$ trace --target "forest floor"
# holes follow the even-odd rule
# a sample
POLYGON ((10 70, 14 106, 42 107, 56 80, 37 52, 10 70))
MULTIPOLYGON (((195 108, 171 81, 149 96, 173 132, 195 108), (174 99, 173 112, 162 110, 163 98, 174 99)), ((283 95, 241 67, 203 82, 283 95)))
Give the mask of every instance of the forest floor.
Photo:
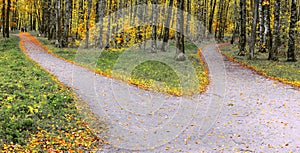
POLYGON ((204 58, 209 70, 210 82, 205 93, 188 97, 167 96, 162 94, 147 91, 117 80, 98 75, 87 69, 65 61, 50 54, 41 45, 36 42, 35 38, 25 34, 21 34, 23 50, 28 56, 53 75, 62 83, 74 90, 91 108, 95 114, 99 116, 107 122, 109 130, 107 136, 107 141, 111 143, 104 146, 100 151, 107 152, 217 152, 300 152, 300 106, 299 102, 300 96, 299 89, 264 77, 251 70, 245 68, 236 63, 229 61, 219 53, 217 45, 206 46, 201 53, 204 58))
POLYGON ((11 34, 10 38, 0 38, 0 126, 0 152, 22 152, 37 151, 41 152, 46 150, 54 152, 58 150, 64 151, 77 152, 87 149, 99 148, 104 142, 97 137, 85 123, 82 116, 82 113, 78 113, 78 108, 80 101, 75 95, 75 93, 61 84, 52 76, 34 62, 24 55, 19 46, 20 40, 16 34, 11 34))
POLYGON ((296 56, 298 61, 294 62, 286 62, 285 49, 284 47, 280 47, 279 50, 278 61, 273 61, 267 60, 268 58, 268 53, 261 53, 257 52, 254 59, 253 60, 249 60, 247 56, 238 56, 238 45, 233 44, 235 45, 229 45, 221 48, 222 54, 224 54, 228 59, 232 61, 237 62, 246 67, 254 70, 260 74, 267 77, 296 87, 300 87, 300 56, 299 52, 296 56))

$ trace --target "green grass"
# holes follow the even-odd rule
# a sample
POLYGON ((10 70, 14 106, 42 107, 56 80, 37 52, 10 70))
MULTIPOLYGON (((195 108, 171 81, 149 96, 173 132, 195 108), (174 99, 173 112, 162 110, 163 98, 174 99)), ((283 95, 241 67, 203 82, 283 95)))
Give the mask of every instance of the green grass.
MULTIPOLYGON (((297 62, 286 62, 286 59, 283 52, 280 52, 279 61, 276 62, 267 60, 269 54, 265 53, 257 53, 254 60, 249 60, 245 57, 237 56, 238 48, 239 47, 232 45, 231 45, 221 48, 221 50, 224 54, 237 61, 245 64, 252 67, 256 70, 260 72, 264 75, 274 79, 282 81, 290 84, 293 85, 299 86, 300 84, 300 62, 299 53, 298 55, 297 62)), ((280 48, 281 51, 284 48, 280 48)))
MULTIPOLYGON (((150 60, 146 62, 141 63, 134 68, 129 76, 125 76, 121 73, 113 73, 118 67, 116 65, 121 56, 124 56, 124 48, 120 50, 111 49, 102 51, 100 56, 96 59, 89 59, 85 57, 78 60, 78 55, 77 49, 71 48, 60 49, 50 44, 46 38, 38 37, 37 39, 44 45, 47 47, 49 51, 63 58, 71 61, 75 61, 80 64, 85 65, 89 65, 94 70, 95 70, 101 74, 123 80, 130 83, 146 89, 158 91, 160 92, 178 95, 198 93, 204 91, 205 87, 208 82, 208 78, 205 72, 203 63, 202 65, 197 54, 198 47, 190 43, 186 43, 185 47, 187 56, 189 60, 185 62, 180 62, 182 66, 188 67, 190 61, 195 71, 195 76, 183 75, 179 76, 174 70, 174 67, 172 69, 166 62, 172 65, 180 65, 173 59, 174 55, 175 46, 171 45, 166 53, 159 54, 166 57, 163 62, 159 62, 155 60, 150 60), (183 86, 187 87, 183 92, 182 87, 183 86), (96 66, 91 66, 92 64, 96 64, 96 66), (158 84, 154 82, 161 82, 158 84), (192 78, 194 77, 198 79, 192 78)), ((122 72, 129 71, 128 67, 129 67, 136 63, 136 59, 142 57, 140 56, 145 56, 145 52, 150 56, 154 56, 156 55, 147 50, 142 50, 132 47, 134 48, 127 49, 131 53, 126 55, 126 59, 121 65, 122 72)), ((92 53, 94 49, 90 50, 79 49, 81 53, 86 53, 87 57, 89 51, 92 53)), ((176 68, 180 69, 180 67, 175 67, 176 68)))
POLYGON ((49 41, 47 39, 40 37, 36 38, 44 45, 48 47, 48 49, 52 51, 53 53, 58 55, 62 57, 63 58, 67 59, 72 60, 74 59, 77 52, 77 48, 67 48, 69 49, 63 48, 58 48, 53 45, 51 45, 49 41))
POLYGON ((15 36, 9 39, 0 39, 0 126, 0 149, 6 151, 12 148, 13 144, 17 144, 18 147, 14 146, 13 150, 15 151, 27 149, 32 150, 46 150, 51 148, 59 150, 70 150, 68 149, 78 150, 80 143, 71 138, 75 134, 79 134, 74 138, 81 136, 83 143, 91 143, 84 147, 86 149, 98 145, 95 140, 97 139, 83 123, 81 117, 78 112, 75 104, 76 98, 72 92, 58 83, 55 79, 29 59, 22 53, 19 47, 19 39, 15 36))

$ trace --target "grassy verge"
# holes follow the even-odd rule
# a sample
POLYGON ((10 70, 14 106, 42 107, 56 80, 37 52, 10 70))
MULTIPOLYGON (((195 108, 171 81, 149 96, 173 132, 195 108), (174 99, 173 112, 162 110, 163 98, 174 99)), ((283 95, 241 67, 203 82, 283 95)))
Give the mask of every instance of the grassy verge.
MULTIPOLYGON (((205 91, 206 86, 208 83, 208 79, 207 72, 204 66, 201 62, 197 52, 198 48, 192 44, 186 44, 186 54, 189 61, 180 63, 186 66, 190 63, 192 64, 196 74, 195 73, 197 79, 191 79, 192 77, 187 75, 185 76, 180 76, 175 72, 173 68, 162 62, 156 61, 149 61, 142 63, 135 67, 130 76, 122 76, 122 73, 115 75, 112 74, 113 68, 114 69, 117 62, 124 52, 125 49, 116 50, 112 49, 103 51, 97 60, 96 66, 91 69, 103 75, 115 78, 120 79, 129 83, 145 89, 176 95, 191 94, 199 93, 205 91), (182 86, 182 80, 188 80, 188 84, 197 84, 197 86, 187 87, 183 93, 182 86), (154 82, 161 82, 157 83, 154 82)), ((58 56, 70 61, 74 61, 75 57, 77 53, 77 49, 73 48, 57 48, 49 42, 46 38, 39 37, 37 38, 48 50, 48 51, 58 56)), ((127 57, 127 61, 123 63, 123 68, 126 72, 126 67, 130 67, 130 64, 134 63, 136 58, 139 58, 141 52, 145 52, 144 50, 140 50, 140 52, 132 51, 132 53, 127 57)), ((174 54, 175 47, 171 45, 166 53, 166 57, 174 54)), ((164 62, 171 63, 173 65, 177 65, 172 56, 171 58, 166 58, 164 62)), ((83 64, 84 66, 89 65, 87 64, 83 64)), ((152 54, 151 56, 156 56, 152 54)), ((89 63, 88 61, 84 63, 89 63)))
POLYGON ((21 51, 19 47, 19 39, 15 36, 9 39, 0 39, 0 87, 1 91, 0 98, 0 149, 5 152, 46 151, 72 151, 87 150, 99 147, 103 141, 95 136, 83 121, 77 110, 75 103, 79 101, 72 92, 58 83, 53 77, 27 58, 21 51))
POLYGON ((252 60, 249 60, 245 57, 237 56, 238 48, 239 47, 235 46, 230 45, 221 48, 222 53, 228 57, 230 59, 240 63, 248 67, 269 78, 283 82, 291 85, 300 87, 300 60, 299 55, 297 59, 299 61, 295 62, 286 62, 286 58, 282 55, 279 57, 279 61, 276 62, 267 60, 269 54, 265 53, 260 53, 256 54, 256 59, 252 60))

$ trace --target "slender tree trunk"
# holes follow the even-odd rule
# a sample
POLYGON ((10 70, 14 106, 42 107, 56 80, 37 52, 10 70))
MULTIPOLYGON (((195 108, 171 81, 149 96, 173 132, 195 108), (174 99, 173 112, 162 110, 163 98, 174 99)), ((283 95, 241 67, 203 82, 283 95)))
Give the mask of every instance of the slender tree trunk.
POLYGON ((6 38, 9 38, 9 35, 10 31, 9 33, 10 21, 10 14, 11 0, 7 0, 6 16, 6 21, 5 28, 6 38))
POLYGON ((38 2, 34 1, 33 2, 33 8, 32 12, 33 10, 32 15, 32 30, 36 31, 36 26, 37 20, 36 22, 37 18, 37 14, 36 11, 37 11, 36 7, 37 9, 36 4, 38 2))
POLYGON ((138 19, 137 31, 135 37, 136 40, 134 41, 138 43, 138 47, 141 48, 141 46, 140 42, 142 42, 142 38, 143 39, 141 35, 142 32, 141 27, 142 29, 141 25, 143 16, 142 17, 143 13, 143 8, 141 7, 143 3, 143 1, 141 0, 137 0, 137 4, 136 11, 138 19))
POLYGON ((62 47, 60 46, 61 42, 60 44, 61 38, 61 23, 60 12, 61 10, 60 5, 61 7, 60 3, 61 4, 60 0, 56 0, 56 9, 55 7, 56 13, 55 12, 56 16, 56 43, 55 41, 56 47, 62 47))
POLYGON ((176 32, 176 53, 175 60, 180 61, 184 61, 186 59, 184 53, 185 53, 184 46, 184 25, 183 20, 184 22, 184 16, 183 12, 184 8, 184 1, 182 0, 177 2, 177 11, 176 32))
POLYGON ((132 9, 134 4, 134 0, 130 0, 130 4, 129 17, 129 24, 132 25, 133 21, 133 9, 132 9))
POLYGON ((262 52, 266 52, 265 47, 265 40, 264 42, 265 38, 264 31, 265 31, 264 24, 265 26, 264 15, 264 11, 263 0, 259 0, 259 20, 260 26, 259 24, 260 38, 260 44, 259 42, 260 50, 258 51, 262 52))
POLYGON ((265 20, 265 34, 266 46, 266 50, 269 54, 269 55, 268 59, 270 60, 273 55, 272 54, 272 37, 270 25, 270 0, 265 0, 264 2, 265 6, 264 4, 265 10, 265 14, 264 18, 265 16, 264 22, 265 20))
POLYGON ((297 11, 297 21, 300 21, 300 1, 298 0, 298 3, 296 7, 298 8, 297 11))
POLYGON ((238 34, 238 28, 239 30, 238 26, 237 11, 237 0, 235 0, 234 3, 234 15, 233 20, 234 28, 233 33, 231 39, 231 44, 233 44, 235 40, 236 36, 237 32, 238 34))
POLYGON ((167 51, 167 45, 169 38, 169 33, 170 23, 172 16, 173 0, 170 0, 169 5, 167 12, 168 13, 167 15, 167 19, 165 23, 164 30, 163 42, 161 50, 163 51, 167 51))
POLYGON ((102 48, 103 48, 103 29, 104 25, 103 27, 104 22, 103 21, 105 13, 106 3, 105 5, 105 0, 101 0, 99 3, 98 10, 99 8, 98 12, 99 10, 99 20, 98 18, 99 22, 99 47, 102 48))
POLYGON ((157 39, 162 40, 163 38, 163 34, 164 30, 163 26, 164 28, 164 22, 161 20, 164 15, 161 14, 166 14, 167 13, 167 9, 166 11, 165 7, 162 8, 158 7, 160 8, 159 11, 157 18, 161 21, 157 21, 160 23, 161 23, 158 29, 160 32, 158 36, 157 35, 157 39))
POLYGON ((211 9, 209 20, 209 25, 208 29, 209 33, 212 33, 212 26, 214 17, 216 4, 216 0, 212 1, 211 0, 211 4, 210 2, 212 8, 211 9), (213 5, 212 7, 212 3, 213 1, 213 5))
POLYGON ((290 22, 289 17, 290 19, 290 14, 289 14, 291 6, 290 8, 290 0, 288 1, 281 1, 281 18, 280 22, 281 20, 281 25, 285 26, 283 27, 285 28, 281 28, 281 34, 280 32, 281 40, 281 44, 286 48, 288 48, 288 38, 289 40, 288 35, 289 31, 288 30, 290 29, 286 28, 289 26, 290 22))
POLYGON ((252 22, 251 37, 249 48, 250 48, 249 51, 249 58, 250 60, 254 58, 255 47, 256 39, 256 31, 257 27, 258 13, 259 2, 256 0, 254 0, 254 4, 253 15, 252 22))
POLYGON ((152 5, 152 35, 151 48, 151 52, 155 53, 156 51, 157 53, 157 41, 156 43, 157 37, 157 24, 156 26, 157 20, 156 22, 157 18, 157 10, 158 12, 157 7, 158 1, 156 0, 151 1, 153 2, 152 5))
MULTIPOLYGON (((200 13, 204 13, 203 14, 202 18, 200 15, 201 19, 200 21, 199 16, 198 19, 200 22, 202 20, 203 21, 203 25, 204 29, 201 28, 202 25, 199 25, 198 28, 198 32, 199 30, 199 29, 204 31, 201 32, 203 33, 203 37, 206 37, 206 32, 207 28, 206 30, 207 26, 207 14, 208 6, 207 2, 208 4, 207 0, 204 0, 203 5, 203 11, 200 13)), ((202 24, 201 22, 200 24, 202 24)))
MULTIPOLYGON (((13 25, 12 25, 11 29, 13 30, 17 30, 17 26, 16 25, 18 24, 17 13, 17 9, 15 9, 12 13, 12 22, 16 23, 13 25)), ((15 4, 12 4, 13 6, 17 4, 17 0, 15 2, 15 4)))
POLYGON ((44 37, 47 37, 47 28, 48 30, 47 26, 48 28, 48 23, 47 23, 49 19, 48 16, 49 15, 48 10, 49 10, 48 5, 48 0, 46 0, 43 2, 44 8, 42 16, 42 26, 43 30, 42 28, 42 33, 44 37))
POLYGON ((221 41, 221 34, 222 22, 224 19, 222 18, 223 14, 224 2, 224 0, 223 0, 219 2, 218 11, 217 23, 216 25, 215 38, 218 40, 216 41, 221 41))
POLYGON ((227 4, 226 2, 225 5, 225 13, 224 18, 226 19, 222 20, 222 27, 220 35, 221 34, 221 36, 220 36, 222 41, 224 38, 225 30, 227 30, 227 23, 228 15, 229 5, 231 0, 228 0, 227 4))
MULTIPOLYGON (((149 7, 145 7, 144 9, 143 16, 143 22, 146 23, 147 17, 146 19, 148 10, 147 8, 149 7)), ((144 26, 144 38, 142 39, 146 40, 147 38, 147 26, 148 25, 144 26)), ((146 6, 148 4, 148 0, 144 0, 143 4, 144 3, 146 6)), ((144 42, 144 46, 143 47, 145 51, 147 43, 148 42, 144 42)))
POLYGON ((290 24, 289 37, 288 46, 287 57, 287 61, 292 62, 298 61, 296 60, 295 47, 295 32, 297 12, 296 7, 296 0, 292 0, 291 9, 290 24))
POLYGON ((277 61, 278 59, 278 48, 280 45, 280 0, 276 0, 275 3, 274 20, 274 41, 273 48, 270 54, 269 53, 270 59, 271 60, 277 61))
POLYGON ((6 28, 5 24, 6 22, 5 7, 6 6, 5 1, 6 0, 3 0, 2 5, 3 3, 2 10, 2 32, 4 39, 6 37, 6 33, 4 32, 6 32, 5 28, 6 28))
POLYGON ((32 11, 33 9, 33 5, 31 5, 30 8, 31 11, 29 15, 30 17, 29 16, 30 27, 31 32, 33 29, 33 15, 32 11))
POLYGON ((244 56, 246 51, 245 52, 246 40, 246 0, 240 0, 240 9, 241 7, 240 14, 240 27, 239 44, 239 51, 238 55, 243 56, 244 56))
POLYGON ((187 10, 186 25, 185 34, 188 36, 190 36, 190 32, 189 29, 190 31, 189 27, 190 29, 190 25, 191 15, 192 15, 191 12, 191 0, 187 0, 187 10))
POLYGON ((109 47, 110 44, 109 39, 110 39, 111 25, 111 15, 110 15, 112 7, 111 8, 112 2, 112 0, 109 0, 109 3, 107 5, 108 18, 106 19, 108 20, 107 29, 106 43, 109 47))
POLYGON ((202 27, 205 27, 204 24, 205 26, 204 17, 205 19, 204 14, 204 10, 207 8, 203 8, 205 7, 203 6, 207 4, 203 4, 204 2, 202 4, 202 1, 197 1, 197 8, 195 14, 195 15, 197 18, 197 23, 194 25, 198 26, 196 27, 197 29, 197 33, 195 37, 195 41, 201 41, 205 35, 205 33, 206 29, 202 27))
POLYGON ((45 30, 46 32, 45 28, 46 29, 47 12, 48 8, 47 7, 47 0, 41 2, 42 4, 42 11, 43 9, 41 16, 43 17, 39 18, 41 22, 40 26, 39 27, 40 34, 44 35, 46 34, 45 30))
POLYGON ((66 3, 66 7, 65 7, 66 9, 64 25, 64 38, 62 46, 63 45, 62 47, 67 47, 69 42, 68 41, 69 33, 70 25, 70 21, 72 13, 72 0, 67 0, 66 3))
POLYGON ((54 39, 55 36, 56 38, 56 33, 54 36, 55 24, 56 19, 55 12, 56 0, 52 2, 53 1, 49 0, 48 3, 48 4, 50 7, 50 12, 49 10, 50 14, 49 16, 50 18, 49 23, 48 36, 48 40, 50 40, 54 39))
POLYGON ((86 23, 86 46, 84 47, 89 48, 89 32, 90 20, 91 8, 92 4, 92 0, 88 0, 88 11, 86 23))
MULTIPOLYGON (((135 21, 137 14, 138 9, 137 11, 138 7, 132 7, 134 8, 133 13, 133 17, 131 18, 133 18, 132 22, 134 22, 131 24, 135 25, 135 21)), ((139 0, 134 0, 134 4, 137 5, 139 4, 139 0)))

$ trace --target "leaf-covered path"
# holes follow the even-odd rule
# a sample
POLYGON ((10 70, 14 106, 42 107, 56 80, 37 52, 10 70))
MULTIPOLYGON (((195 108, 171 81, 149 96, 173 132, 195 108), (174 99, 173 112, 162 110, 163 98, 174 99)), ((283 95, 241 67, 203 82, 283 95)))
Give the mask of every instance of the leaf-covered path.
POLYGON ((27 34, 20 34, 22 49, 28 56, 49 72, 56 76, 58 80, 73 89, 84 100, 88 103, 96 114, 106 119, 109 126, 108 140, 113 145, 108 145, 101 148, 100 152, 143 152, 235 152, 300 152, 300 96, 299 89, 270 80, 225 59, 217 50, 217 45, 206 46, 202 52, 209 69, 211 82, 206 93, 189 97, 183 97, 167 96, 146 91, 116 80, 98 75, 91 71, 60 59, 48 53, 34 38, 27 34))

